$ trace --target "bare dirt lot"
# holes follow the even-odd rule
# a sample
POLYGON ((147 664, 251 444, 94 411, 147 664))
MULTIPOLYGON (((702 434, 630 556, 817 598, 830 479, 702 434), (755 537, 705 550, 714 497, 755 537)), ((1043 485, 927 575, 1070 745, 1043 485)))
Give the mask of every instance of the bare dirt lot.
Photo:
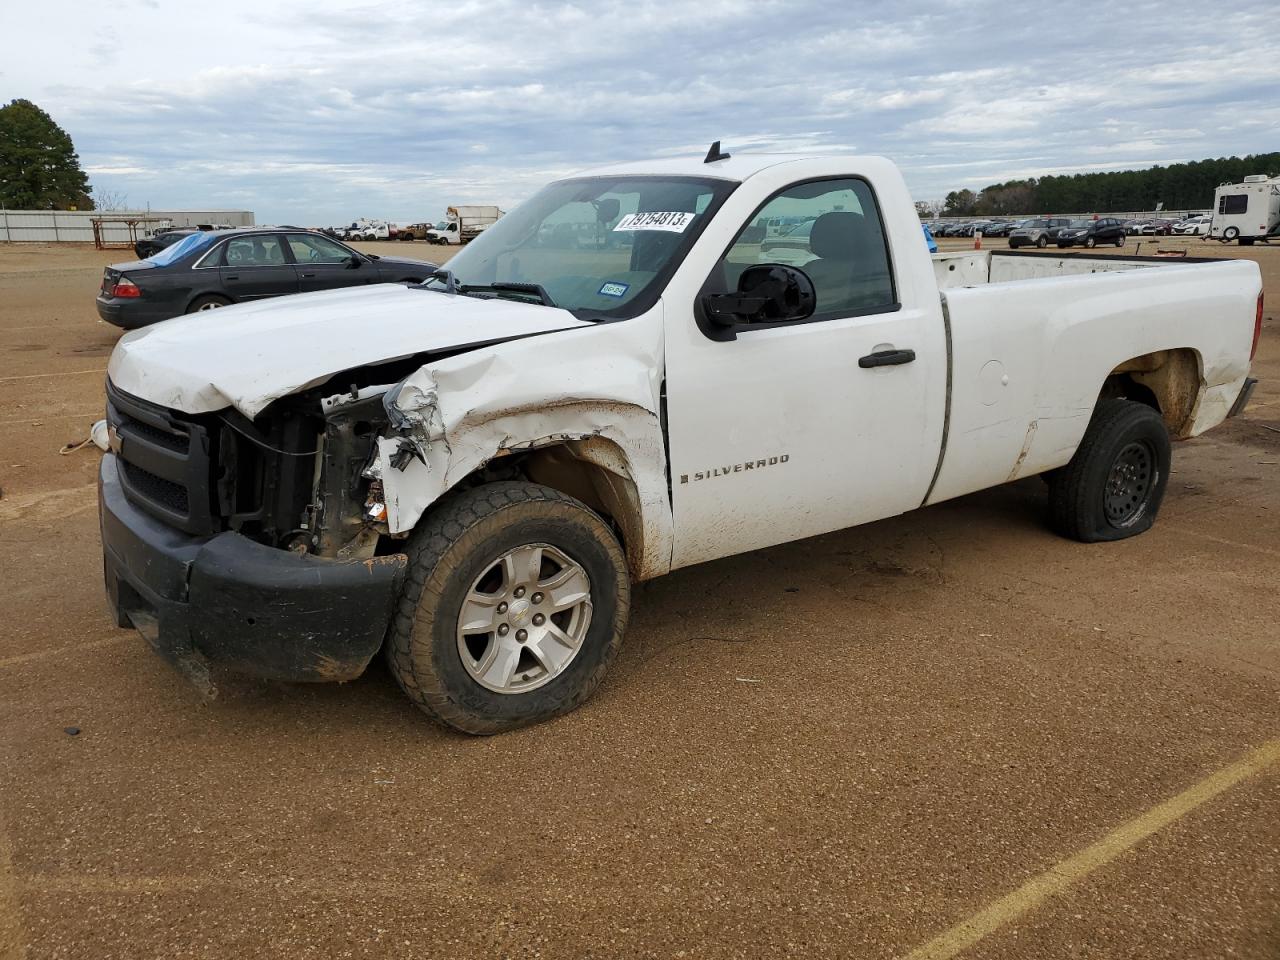
MULTIPOLYGON (((1058 540, 1043 525, 1043 485, 1034 478, 892 520, 686 570, 639 587, 625 650, 599 694, 582 710, 550 724, 490 739, 468 739, 432 726, 407 703, 381 665, 355 683, 332 686, 249 685, 207 704, 133 632, 113 628, 102 595, 92 450, 58 454, 102 414, 104 366, 119 332, 97 320, 92 301, 102 265, 122 255, 71 248, 0 248, 0 958, 623 957, 998 958, 1280 957, 1280 325, 1268 319, 1255 372, 1263 381, 1247 416, 1175 449, 1174 474, 1160 520, 1149 534, 1110 546, 1058 540)), ((1280 316, 1280 250, 1161 239, 1143 245, 1254 258, 1263 266, 1272 317, 1280 316)), ((431 258, 443 251, 420 244, 369 244, 365 249, 431 258)))

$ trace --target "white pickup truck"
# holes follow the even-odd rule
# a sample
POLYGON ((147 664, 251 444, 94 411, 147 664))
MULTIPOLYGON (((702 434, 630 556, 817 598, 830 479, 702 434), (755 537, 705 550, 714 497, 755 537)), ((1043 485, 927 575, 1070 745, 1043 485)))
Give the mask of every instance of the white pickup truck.
POLYGON ((723 156, 716 147, 708 157, 615 166, 552 183, 492 226, 424 284, 375 286, 299 295, 170 320, 123 336, 109 362, 108 444, 99 479, 107 590, 120 626, 132 625, 210 691, 212 667, 289 680, 348 680, 382 650, 406 694, 430 716, 469 733, 493 733, 575 708, 594 691, 623 639, 631 584, 696 563, 877 520, 1027 476, 1046 477, 1050 526, 1079 541, 1113 541, 1148 529, 1167 489, 1171 438, 1194 437, 1247 403, 1262 306, 1256 263, 985 252, 929 257, 911 197, 892 162, 868 157, 723 156), (803 223, 807 257, 770 263, 761 224, 780 217, 803 223))

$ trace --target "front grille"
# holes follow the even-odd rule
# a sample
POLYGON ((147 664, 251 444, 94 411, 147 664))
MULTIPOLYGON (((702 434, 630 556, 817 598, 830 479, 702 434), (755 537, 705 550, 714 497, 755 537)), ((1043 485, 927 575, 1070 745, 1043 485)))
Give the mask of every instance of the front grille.
POLYGON ((219 530, 219 520, 213 508, 211 435, 205 426, 195 418, 147 402, 120 391, 107 380, 107 420, 116 436, 115 448, 119 458, 121 483, 127 498, 139 508, 168 524, 193 535, 211 535, 219 530))
POLYGON ((189 500, 187 490, 181 485, 151 474, 126 461, 121 461, 121 467, 128 486, 140 494, 149 502, 162 505, 170 511, 182 514, 189 513, 189 500))

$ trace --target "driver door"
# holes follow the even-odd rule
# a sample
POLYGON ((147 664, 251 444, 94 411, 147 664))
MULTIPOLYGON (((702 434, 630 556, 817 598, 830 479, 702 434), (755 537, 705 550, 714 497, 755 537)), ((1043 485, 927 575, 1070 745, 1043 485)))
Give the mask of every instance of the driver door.
MULTIPOLYGON (((817 311, 807 320, 740 326, 725 340, 693 303, 664 303, 667 350, 667 422, 675 532, 673 568, 818 534, 902 513, 922 504, 940 451, 945 398, 945 340, 938 300, 923 304, 903 303, 872 186, 862 179, 846 178, 798 184, 781 191, 747 220, 733 245, 719 260, 702 292, 728 292, 736 289, 737 277, 748 264, 782 262, 799 267, 812 279, 817 297, 817 311), (866 358, 891 351, 897 363, 871 366, 866 358), (791 225, 770 235, 768 228, 776 218, 791 225)), ((898 242, 924 245, 918 224, 898 242)))
POLYGON ((288 234, 287 240, 290 251, 294 259, 300 292, 310 292, 379 282, 378 270, 361 256, 358 267, 353 265, 352 258, 354 251, 328 238, 309 234, 288 234))

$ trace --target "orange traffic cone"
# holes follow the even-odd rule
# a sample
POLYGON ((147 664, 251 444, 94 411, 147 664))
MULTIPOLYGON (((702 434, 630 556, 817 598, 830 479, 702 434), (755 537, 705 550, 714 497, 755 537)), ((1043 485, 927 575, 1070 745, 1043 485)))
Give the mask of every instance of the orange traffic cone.
POLYGON ((982 250, 982 231, 974 231, 974 243, 973 250, 982 250))

